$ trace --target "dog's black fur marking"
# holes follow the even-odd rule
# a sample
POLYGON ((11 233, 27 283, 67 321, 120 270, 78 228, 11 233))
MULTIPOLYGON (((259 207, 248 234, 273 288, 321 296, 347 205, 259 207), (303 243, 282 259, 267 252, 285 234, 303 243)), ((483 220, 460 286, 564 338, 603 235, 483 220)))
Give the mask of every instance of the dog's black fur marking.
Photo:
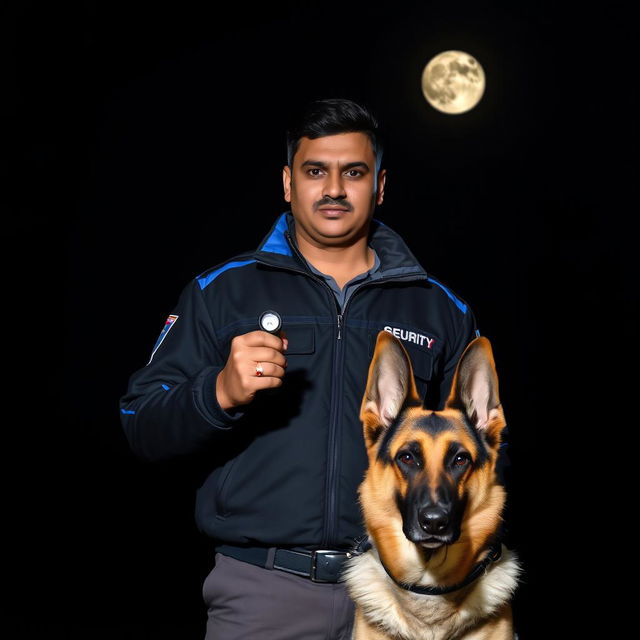
POLYGON ((377 456, 380 461, 386 464, 390 464, 392 460, 389 453, 389 447, 392 440, 398 427, 403 422, 403 411, 391 424, 384 433, 383 439, 378 450, 377 456))
POLYGON ((434 413, 432 413, 416 420, 414 424, 415 428, 419 428, 433 435, 441 433, 444 431, 451 429, 451 424, 447 419, 434 413))
POLYGON ((492 443, 489 442, 489 438, 485 439, 480 433, 478 429, 472 424, 467 416, 463 414, 464 425, 476 444, 477 448, 477 455, 474 461, 474 466, 479 467, 483 466, 488 460, 489 458, 487 445, 492 446, 492 443))

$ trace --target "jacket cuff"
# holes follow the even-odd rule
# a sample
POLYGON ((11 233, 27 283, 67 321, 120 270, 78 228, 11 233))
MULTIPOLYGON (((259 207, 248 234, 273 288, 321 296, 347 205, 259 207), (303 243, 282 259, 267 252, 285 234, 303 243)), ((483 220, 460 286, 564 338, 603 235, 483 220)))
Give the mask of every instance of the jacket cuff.
POLYGON ((230 413, 221 408, 218 402, 216 394, 216 383, 217 377, 223 367, 213 366, 205 369, 200 373, 194 382, 194 400, 197 408, 210 423, 215 427, 221 429, 231 429, 244 415, 244 411, 238 410, 234 410, 230 413))

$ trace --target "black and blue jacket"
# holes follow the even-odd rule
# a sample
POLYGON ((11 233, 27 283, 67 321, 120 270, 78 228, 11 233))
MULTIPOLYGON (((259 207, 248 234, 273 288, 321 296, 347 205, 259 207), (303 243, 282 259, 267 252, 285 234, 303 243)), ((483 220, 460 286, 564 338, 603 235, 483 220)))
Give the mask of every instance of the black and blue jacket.
POLYGON ((211 471, 197 493, 196 518, 199 528, 217 541, 232 544, 326 548, 348 548, 364 532, 356 494, 367 464, 359 413, 377 333, 386 329, 400 338, 411 357, 418 389, 430 409, 443 407, 459 357, 477 331, 471 308, 441 283, 427 274, 397 234, 380 222, 372 221, 370 243, 381 261, 376 277, 361 283, 341 310, 327 282, 312 272, 296 248, 292 214, 282 214, 256 251, 240 255, 197 276, 183 291, 158 340, 150 362, 132 376, 120 404, 123 427, 134 452, 153 461, 193 453, 209 465, 211 471), (252 403, 233 415, 222 410, 215 399, 216 377, 226 362, 233 337, 259 329, 258 318, 266 309, 279 312, 288 341, 286 372, 282 387, 259 392, 252 403))

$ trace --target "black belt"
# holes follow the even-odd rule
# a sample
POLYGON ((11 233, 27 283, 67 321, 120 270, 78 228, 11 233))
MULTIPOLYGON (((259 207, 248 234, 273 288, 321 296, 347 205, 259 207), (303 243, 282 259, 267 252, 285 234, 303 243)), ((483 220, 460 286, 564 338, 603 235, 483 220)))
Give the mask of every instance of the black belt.
POLYGON ((339 581, 344 562, 353 555, 352 552, 340 550, 295 551, 287 549, 255 547, 241 547, 229 545, 220 545, 215 548, 220 553, 251 564, 269 569, 274 569, 309 578, 314 582, 323 583, 335 583, 339 581))

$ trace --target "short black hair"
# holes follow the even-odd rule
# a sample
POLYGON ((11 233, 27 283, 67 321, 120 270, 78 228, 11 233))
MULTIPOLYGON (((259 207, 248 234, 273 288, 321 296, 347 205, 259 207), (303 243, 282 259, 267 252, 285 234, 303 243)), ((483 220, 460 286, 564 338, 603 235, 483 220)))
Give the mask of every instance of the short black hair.
POLYGON ((299 146, 300 139, 305 136, 311 139, 344 133, 361 132, 367 134, 371 141, 376 159, 376 172, 380 168, 383 151, 382 137, 378 121, 368 108, 347 99, 323 99, 311 102, 307 105, 294 125, 287 130, 287 162, 291 169, 294 156, 299 146))

